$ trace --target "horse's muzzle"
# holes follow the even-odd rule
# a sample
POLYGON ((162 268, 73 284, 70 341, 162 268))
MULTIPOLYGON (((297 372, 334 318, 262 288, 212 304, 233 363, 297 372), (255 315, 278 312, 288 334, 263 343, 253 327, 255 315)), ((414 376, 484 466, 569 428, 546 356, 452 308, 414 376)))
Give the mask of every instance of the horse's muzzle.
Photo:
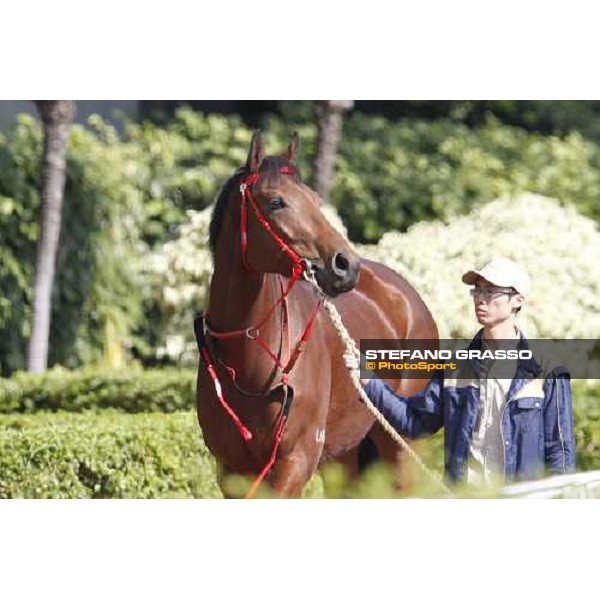
POLYGON ((334 297, 342 293, 347 292, 353 289, 357 283, 360 267, 360 260, 355 259, 353 260, 343 253, 338 252, 333 255, 328 263, 323 267, 319 267, 315 265, 315 277, 321 288, 327 295, 334 297))

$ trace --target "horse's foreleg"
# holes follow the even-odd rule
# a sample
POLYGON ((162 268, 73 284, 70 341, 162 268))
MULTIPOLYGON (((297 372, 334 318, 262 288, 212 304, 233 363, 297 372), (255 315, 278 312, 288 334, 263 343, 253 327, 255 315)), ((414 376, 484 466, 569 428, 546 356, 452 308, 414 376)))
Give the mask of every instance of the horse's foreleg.
POLYGON ((395 487, 399 490, 407 490, 414 486, 413 470, 413 466, 407 453, 400 448, 379 423, 375 423, 369 434, 369 436, 375 445, 380 458, 394 468, 395 482, 395 487))
POLYGON ((308 457, 305 453, 297 451, 278 460, 267 479, 274 493, 275 497, 282 498, 298 498, 301 496, 303 489, 312 475, 314 470, 310 470, 309 462, 314 464, 314 460, 309 461, 308 457))

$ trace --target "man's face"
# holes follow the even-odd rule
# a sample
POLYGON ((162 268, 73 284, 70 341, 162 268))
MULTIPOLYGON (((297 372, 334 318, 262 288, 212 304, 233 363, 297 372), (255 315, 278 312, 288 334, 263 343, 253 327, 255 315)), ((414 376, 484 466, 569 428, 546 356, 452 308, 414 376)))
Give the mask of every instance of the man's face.
POLYGON ((473 298, 475 313, 477 319, 480 324, 484 326, 493 326, 514 319, 514 313, 516 309, 522 305, 524 301, 524 297, 520 294, 515 293, 511 288, 503 288, 495 285, 480 276, 475 284, 475 291, 473 298))

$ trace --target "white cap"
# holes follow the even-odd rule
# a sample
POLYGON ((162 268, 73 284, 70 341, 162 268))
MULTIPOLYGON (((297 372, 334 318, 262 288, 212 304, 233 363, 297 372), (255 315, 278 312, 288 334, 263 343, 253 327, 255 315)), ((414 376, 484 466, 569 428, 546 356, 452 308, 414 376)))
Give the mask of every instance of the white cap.
POLYGON ((530 292, 530 280, 528 274, 515 262, 507 258, 502 257, 494 259, 479 269, 468 271, 462 277, 463 284, 474 285, 478 277, 481 277, 493 284, 502 287, 512 287, 519 293, 525 296, 530 292))

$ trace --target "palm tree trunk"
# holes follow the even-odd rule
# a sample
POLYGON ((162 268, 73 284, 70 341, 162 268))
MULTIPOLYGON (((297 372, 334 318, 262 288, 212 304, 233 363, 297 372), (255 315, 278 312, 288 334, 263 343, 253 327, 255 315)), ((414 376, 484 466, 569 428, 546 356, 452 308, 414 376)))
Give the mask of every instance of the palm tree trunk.
POLYGON ((35 101, 44 126, 44 139, 41 202, 34 294, 33 299, 33 321, 28 353, 28 370, 35 372, 41 372, 47 368, 50 325, 52 304, 51 300, 62 217, 62 208, 66 174, 66 151, 69 129, 73 119, 75 106, 74 101, 53 101, 35 101))
POLYGON ((329 193, 333 180, 338 144, 341 137, 343 114, 353 107, 354 101, 334 100, 318 101, 316 106, 317 114, 317 139, 316 152, 313 163, 313 187, 325 203, 329 201, 329 193))

